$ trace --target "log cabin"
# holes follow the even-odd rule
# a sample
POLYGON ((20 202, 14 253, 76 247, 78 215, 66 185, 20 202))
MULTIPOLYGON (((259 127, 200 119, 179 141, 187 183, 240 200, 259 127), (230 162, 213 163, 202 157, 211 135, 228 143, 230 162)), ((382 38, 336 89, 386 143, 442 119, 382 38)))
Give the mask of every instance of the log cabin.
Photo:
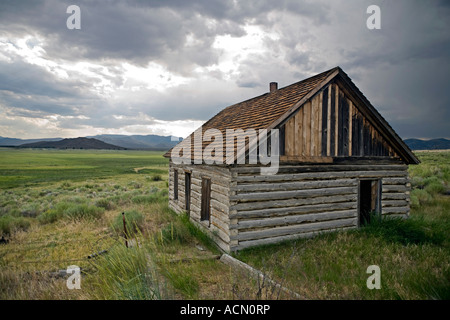
MULTIPOLYGON (((174 161, 174 147, 164 155, 170 159, 169 170, 169 206, 178 213, 187 213, 192 221, 210 235, 222 250, 226 252, 303 237, 310 237, 319 233, 357 228, 376 217, 387 216, 409 217, 410 207, 410 185, 407 168, 409 164, 418 164, 419 160, 341 68, 337 67, 280 89, 276 83, 270 83, 269 92, 262 95, 230 106, 221 111, 179 144, 184 146, 182 158, 187 161, 174 161), (248 134, 252 130, 276 130, 279 163, 275 174, 262 174, 263 164, 248 162, 253 140, 248 134), (239 132, 233 141, 236 157, 239 152, 243 153, 247 161, 219 162, 207 161, 204 152, 219 139, 203 139, 197 145, 194 138, 212 129, 226 136, 227 129, 239 132), (236 146, 239 133, 245 145, 236 146)), ((219 146, 211 154, 222 152, 219 146)), ((231 150, 223 149, 225 155, 231 150)))

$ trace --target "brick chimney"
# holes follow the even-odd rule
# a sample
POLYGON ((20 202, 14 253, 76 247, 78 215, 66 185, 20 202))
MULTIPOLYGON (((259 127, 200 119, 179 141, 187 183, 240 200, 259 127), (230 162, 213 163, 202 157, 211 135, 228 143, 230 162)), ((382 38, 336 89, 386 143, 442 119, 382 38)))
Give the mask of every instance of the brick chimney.
POLYGON ((278 83, 276 82, 270 82, 270 93, 277 91, 278 87, 278 83))

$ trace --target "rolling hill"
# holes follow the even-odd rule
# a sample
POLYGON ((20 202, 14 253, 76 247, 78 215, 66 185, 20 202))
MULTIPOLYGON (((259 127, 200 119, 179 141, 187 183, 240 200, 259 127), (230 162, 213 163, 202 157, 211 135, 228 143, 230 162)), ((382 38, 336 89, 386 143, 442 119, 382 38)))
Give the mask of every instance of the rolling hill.
POLYGON ((62 139, 63 138, 53 138, 33 139, 23 139, 4 137, 0 137, 0 146, 18 146, 22 144, 29 143, 39 142, 44 141, 58 141, 62 139))
POLYGON ((67 149, 94 149, 125 150, 126 148, 121 147, 106 143, 97 139, 80 137, 76 138, 65 139, 58 141, 42 141, 31 143, 27 143, 18 146, 21 148, 44 148, 67 149))
MULTIPOLYGON (((177 144, 180 139, 178 138, 173 139, 169 136, 149 135, 98 135, 96 136, 89 136, 86 138, 92 138, 111 145, 115 148, 121 147, 128 149, 138 149, 163 151, 168 150, 177 144)), ((404 139, 405 143, 413 150, 427 150, 450 149, 450 140, 443 138, 426 140, 410 138, 412 139, 404 139)), ((29 144, 47 142, 57 142, 62 140, 62 138, 30 139, 23 139, 0 137, 0 146, 20 146, 24 144, 29 144)))
POLYGON ((128 149, 134 149, 157 150, 169 150, 179 142, 179 138, 174 138, 173 140, 171 136, 147 135, 133 135, 129 136, 125 135, 98 135, 96 136, 89 136, 89 138, 93 138, 115 145, 127 148, 128 149))
MULTIPOLYGON (((91 138, 96 139, 105 143, 124 148, 129 149, 156 150, 154 151, 167 151, 179 142, 180 138, 168 136, 150 135, 108 135, 103 135, 89 136, 85 138, 91 138)), ((30 139, 23 139, 0 137, 0 146, 7 146, 9 147, 20 146, 24 144, 29 144, 39 142, 59 141, 63 138, 30 139)))
POLYGON ((450 149, 450 140, 442 138, 440 139, 423 140, 419 139, 406 139, 405 142, 409 147, 410 149, 415 150, 443 150, 450 149))

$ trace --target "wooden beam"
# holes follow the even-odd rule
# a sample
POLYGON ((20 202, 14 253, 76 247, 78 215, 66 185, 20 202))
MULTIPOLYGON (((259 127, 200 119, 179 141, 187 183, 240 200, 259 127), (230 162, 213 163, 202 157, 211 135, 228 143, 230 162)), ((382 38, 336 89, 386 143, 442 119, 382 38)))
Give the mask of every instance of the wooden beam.
MULTIPOLYGON (((356 204, 357 194, 349 194, 345 195, 341 195, 321 197, 309 198, 297 199, 279 200, 259 202, 254 202, 242 203, 231 205, 230 210, 237 210, 238 214, 242 211, 249 211, 266 209, 273 208, 301 207, 308 205, 331 204, 335 205, 341 202, 351 202, 352 204, 356 204)), ((230 215, 230 219, 236 217, 236 215, 230 215)))
POLYGON ((352 128, 353 120, 353 102, 349 99, 349 104, 348 129, 348 147, 349 153, 348 151, 348 156, 352 156, 352 148, 353 148, 352 144, 353 126, 352 128))
POLYGON ((357 222, 355 218, 348 218, 346 219, 341 219, 322 222, 296 225, 284 227, 270 228, 258 231, 241 232, 234 238, 240 241, 243 240, 252 240, 265 238, 269 238, 275 236, 285 235, 298 233, 309 232, 316 230, 321 230, 338 228, 346 226, 356 226, 357 222))
POLYGON ((340 105, 339 96, 339 86, 336 84, 334 84, 335 88, 335 118, 336 116, 335 123, 335 150, 334 152, 335 156, 338 156, 339 134, 339 116, 340 118, 339 111, 339 103, 340 105))
MULTIPOLYGON (((355 162, 355 159, 348 157, 349 161, 345 164, 345 158, 340 159, 339 164, 325 165, 283 165, 279 167, 278 173, 295 173, 341 171, 371 171, 375 170, 384 171, 399 171, 403 170, 405 174, 409 167, 401 163, 392 163, 388 159, 383 163, 380 159, 372 158, 355 162)), ((251 175, 259 175, 261 170, 261 166, 253 166, 243 167, 239 166, 232 169, 232 173, 237 174, 240 176, 251 175)), ((201 181, 198 178, 197 181, 201 181)))
POLYGON ((269 227, 282 226, 293 225, 303 223, 310 223, 314 222, 331 220, 347 218, 356 217, 357 213, 355 209, 351 210, 336 211, 326 212, 322 212, 316 213, 295 215, 291 215, 283 217, 268 218, 262 219, 256 219, 241 221, 239 221, 237 225, 233 226, 233 228, 238 229, 255 229, 269 227))
POLYGON ((344 156, 348 156, 349 154, 348 149, 349 151, 349 112, 349 108, 348 101, 344 94, 342 94, 342 140, 341 138, 342 144, 342 155, 344 156))
POLYGON ((304 146, 303 148, 305 157, 306 156, 311 156, 311 101, 307 101, 309 102, 306 102, 303 108, 304 108, 303 129, 303 136, 304 146))
POLYGON ((315 172, 284 174, 270 175, 266 175, 238 176, 235 180, 239 183, 259 181, 261 182, 264 181, 280 181, 278 182, 295 180, 314 179, 319 179, 323 178, 327 179, 344 178, 354 177, 367 178, 372 177, 376 178, 393 177, 404 177, 406 173, 405 171, 389 171, 351 171, 329 172, 315 172))
POLYGON ((327 136, 328 130, 327 123, 328 113, 327 115, 328 109, 328 88, 327 88, 323 91, 322 95, 321 110, 321 150, 320 154, 323 156, 327 156, 327 136))
POLYGON ((331 125, 331 99, 332 91, 331 89, 332 85, 329 85, 328 88, 328 95, 327 114, 327 151, 326 155, 329 156, 331 156, 330 151, 330 143, 331 125))
POLYGON ((315 96, 315 97, 311 99, 311 132, 311 136, 310 141, 311 139, 310 146, 310 154, 312 157, 316 156, 316 147, 315 138, 317 134, 317 124, 316 120, 317 106, 317 96, 315 96))
POLYGON ((297 112, 295 116, 295 155, 300 157, 303 153, 303 131, 302 133, 303 127, 303 108, 300 108, 297 112))
POLYGON ((321 203, 315 203, 296 206, 286 207, 265 208, 261 209, 251 210, 240 210, 239 212, 230 215, 230 219, 241 219, 239 221, 243 221, 242 219, 261 219, 271 217, 280 217, 284 216, 304 214, 324 212, 328 211, 332 211, 353 210, 357 208, 357 204, 352 197, 347 196, 347 202, 337 202, 342 200, 343 197, 333 197, 333 200, 331 202, 321 203))
POLYGON ((331 89, 331 115, 330 130, 331 134, 330 139, 330 156, 337 156, 336 151, 336 139, 337 135, 336 126, 337 121, 336 106, 337 105, 336 98, 336 86, 337 85, 334 84, 330 85, 331 89))
POLYGON ((286 146, 286 155, 292 156, 295 155, 295 127, 294 118, 292 118, 285 124, 286 146))
POLYGON ((333 159, 332 157, 312 156, 280 156, 280 162, 286 164, 290 162, 299 163, 297 162, 310 163, 333 163, 333 159))
POLYGON ((297 182, 270 183, 258 183, 242 185, 237 185, 230 188, 230 190, 238 192, 255 192, 268 191, 266 192, 278 191, 299 190, 331 187, 352 186, 357 186, 357 179, 334 179, 332 180, 325 180, 297 182))
POLYGON ((314 156, 320 156, 321 144, 320 145, 321 129, 320 131, 321 121, 320 117, 321 115, 321 100, 322 92, 321 92, 313 98, 314 100, 314 107, 312 112, 312 116, 314 120, 314 130, 311 131, 314 132, 311 144, 313 145, 312 152, 311 154, 314 156))
POLYGON ((317 145, 317 156, 322 156, 322 129, 323 131, 322 124, 322 113, 323 95, 323 91, 321 91, 319 95, 318 112, 318 126, 317 145))
MULTIPOLYGON (((231 250, 241 250, 246 248, 255 246, 264 245, 286 241, 295 240, 301 238, 309 238, 313 237, 317 235, 336 231, 336 229, 328 229, 326 230, 321 230, 309 232, 306 232, 294 234, 282 236, 266 238, 262 239, 245 241, 239 241, 239 245, 231 248, 231 250)), ((343 231, 355 228, 356 226, 338 228, 338 229, 343 231)))
POLYGON ((230 196, 231 201, 247 202, 254 201, 279 200, 301 198, 305 198, 323 196, 339 195, 350 194, 355 194, 357 191, 355 185, 350 187, 334 187, 318 189, 295 190, 289 191, 282 191, 262 192, 246 193, 242 193, 235 195, 230 196))

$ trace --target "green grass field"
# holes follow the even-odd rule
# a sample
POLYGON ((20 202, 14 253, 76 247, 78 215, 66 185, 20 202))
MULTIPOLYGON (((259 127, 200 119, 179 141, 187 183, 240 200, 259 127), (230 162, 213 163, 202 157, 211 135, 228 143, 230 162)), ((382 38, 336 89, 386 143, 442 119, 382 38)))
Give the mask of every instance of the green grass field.
POLYGON ((1 174, 0 179, 0 189, 20 187, 26 187, 49 182, 68 181, 81 181, 92 178, 104 178, 133 173, 135 168, 142 168, 141 173, 149 172, 163 175, 167 173, 167 159, 163 158, 161 152, 133 151, 77 150, 56 150, 14 149, 0 148, 0 170, 1 174))
MULTIPOLYGON (((221 254, 208 237, 182 216, 178 216, 168 208, 167 179, 168 160, 162 157, 162 152, 132 151, 48 150, 27 150, 0 148, 0 236, 5 236, 10 243, 0 246, 0 299, 290 299, 268 283, 255 280, 248 275, 238 273, 210 256, 221 254), (65 277, 54 277, 51 273, 74 264, 82 268, 81 290, 68 290, 65 277), (124 211, 128 227, 130 249, 125 246, 122 216, 124 211)), ((417 154, 423 163, 410 167, 411 185, 411 218, 407 220, 386 220, 360 229, 245 250, 234 255, 307 299, 450 299, 450 200, 448 195, 450 170, 450 152, 422 152, 417 154), (381 289, 369 290, 366 285, 367 275, 366 270, 369 265, 379 265, 381 272, 381 289)))
POLYGON ((417 152, 422 164, 415 166, 410 166, 409 171, 412 186, 411 197, 411 215, 408 220, 386 219, 356 230, 322 235, 313 239, 302 239, 297 241, 245 250, 237 254, 240 259, 263 270, 287 284, 288 287, 309 298, 320 299, 450 299, 450 197, 448 193, 450 186, 450 152, 417 152), (369 275, 365 272, 370 265, 379 265, 381 273, 381 290, 369 290, 365 284, 369 275))

